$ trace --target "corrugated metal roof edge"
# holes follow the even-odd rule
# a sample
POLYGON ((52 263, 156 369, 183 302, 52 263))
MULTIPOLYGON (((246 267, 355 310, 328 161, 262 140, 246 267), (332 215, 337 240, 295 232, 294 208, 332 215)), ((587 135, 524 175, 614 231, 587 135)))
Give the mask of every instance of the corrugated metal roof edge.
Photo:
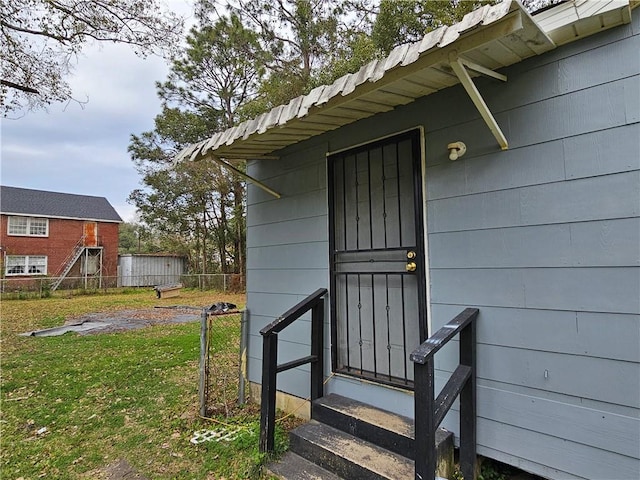
MULTIPOLYGON (((502 19, 510 13, 520 11, 526 20, 540 28, 544 36, 553 44, 546 31, 542 29, 517 0, 506 0, 496 5, 486 5, 468 14, 459 22, 448 27, 444 26, 426 34, 420 41, 398 46, 384 59, 375 60, 364 66, 357 72, 339 78, 331 84, 317 87, 308 94, 294 98, 288 104, 279 106, 239 125, 216 133, 207 139, 187 147, 177 154, 174 161, 178 162, 186 159, 197 160, 215 152, 223 146, 232 146, 237 140, 241 141, 264 134, 268 131, 284 127, 291 121, 307 117, 310 111, 322 112, 323 106, 333 99, 350 95, 367 83, 375 84, 391 71, 411 65, 427 52, 453 44, 464 34, 502 19)), ((640 0, 618 0, 614 3, 625 2, 629 8, 636 8, 640 0)))
POLYGON ((360 68, 358 72, 340 77, 331 84, 317 87, 308 94, 294 98, 288 104, 275 107, 271 110, 238 125, 216 133, 210 138, 189 146, 177 154, 175 158, 176 163, 187 158, 192 161, 214 152, 223 145, 230 146, 237 140, 244 139, 255 133, 261 134, 275 127, 281 127, 291 120, 304 118, 312 107, 320 107, 338 95, 346 96, 354 92, 356 88, 368 82, 373 84, 383 78, 388 71, 409 65, 429 50, 446 46, 454 42, 464 33, 479 26, 488 25, 502 18, 511 12, 519 10, 526 13, 518 1, 507 0, 495 5, 486 5, 466 15, 463 20, 450 26, 444 26, 426 34, 420 41, 395 47, 386 58, 375 60, 360 68), (416 46, 419 54, 406 59, 409 52, 413 53, 416 46))

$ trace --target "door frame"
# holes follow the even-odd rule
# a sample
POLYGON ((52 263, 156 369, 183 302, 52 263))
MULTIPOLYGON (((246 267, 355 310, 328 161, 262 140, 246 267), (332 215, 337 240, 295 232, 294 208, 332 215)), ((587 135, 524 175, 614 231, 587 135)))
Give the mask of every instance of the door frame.
MULTIPOLYGON (((331 347, 331 370, 335 374, 358 378, 365 381, 369 380, 381 385, 388 383, 381 379, 372 380, 366 377, 351 374, 338 370, 338 347, 335 293, 336 284, 333 257, 335 249, 335 218, 333 201, 334 197, 334 175, 331 157, 346 152, 355 152, 374 148, 378 144, 385 144, 388 140, 417 137, 417 142, 413 146, 414 213, 416 230, 416 246, 420 260, 419 267, 422 271, 418 283, 419 304, 424 306, 422 314, 419 320, 420 344, 426 339, 431 331, 431 305, 427 223, 426 161, 424 127, 420 125, 372 139, 368 141, 331 151, 326 152, 327 164, 327 193, 329 244, 329 262, 330 306, 329 312, 331 347)), ((395 383, 390 386, 404 388, 395 383)), ((412 389, 412 385, 407 388, 412 389)))

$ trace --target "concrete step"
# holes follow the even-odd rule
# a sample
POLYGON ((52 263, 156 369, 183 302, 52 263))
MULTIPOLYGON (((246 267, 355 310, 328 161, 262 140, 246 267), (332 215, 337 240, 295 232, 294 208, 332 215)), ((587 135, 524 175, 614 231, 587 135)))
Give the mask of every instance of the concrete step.
POLYGON ((290 435, 290 450, 302 457, 342 478, 352 480, 402 480, 414 478, 414 462, 406 457, 353 436, 343 431, 313 420, 293 430, 290 435))
MULTIPOLYGON (((277 463, 270 467, 270 472, 282 479, 373 480, 397 480, 414 478, 415 436, 414 423, 412 419, 334 394, 330 394, 313 402, 311 411, 312 421, 293 430, 290 434, 290 451, 277 463)), ((453 473, 454 438, 452 433, 440 429, 436 436, 438 460, 437 476, 448 479, 453 473)))
POLYGON ((342 480, 341 478, 325 469, 294 453, 289 450, 276 462, 268 466, 267 473, 282 480, 342 480))
MULTIPOLYGON (((315 401, 312 406, 312 415, 313 419, 326 424, 413 460, 415 456, 414 438, 415 434, 413 419, 380 409, 358 401, 335 394, 330 394, 315 401)), ((436 433, 436 443, 439 457, 445 456, 453 447, 453 434, 443 429, 439 429, 436 433)))
POLYGON ((414 438, 414 424, 412 419, 379 409, 361 402, 335 394, 330 394, 315 401, 312 406, 312 417, 316 420, 344 431, 350 434, 407 457, 411 459, 415 459, 414 438))

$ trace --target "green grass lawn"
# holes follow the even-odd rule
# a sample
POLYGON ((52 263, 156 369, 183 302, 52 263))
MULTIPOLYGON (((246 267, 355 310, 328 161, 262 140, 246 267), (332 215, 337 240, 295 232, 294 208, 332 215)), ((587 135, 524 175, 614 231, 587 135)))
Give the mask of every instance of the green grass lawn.
MULTIPOLYGON (((261 457, 258 453, 258 407, 254 405, 233 408, 231 415, 217 418, 228 425, 241 427, 233 441, 190 443, 194 432, 202 429, 229 428, 198 416, 198 381, 199 325, 198 312, 194 312, 194 322, 176 325, 159 325, 126 332, 85 335, 68 334, 57 337, 19 337, 17 333, 64 324, 65 319, 88 313, 177 304, 203 306, 219 301, 228 301, 244 306, 244 296, 185 290, 179 298, 158 300, 150 289, 133 293, 30 300, 3 300, 1 307, 1 364, 0 477, 4 479, 69 478, 104 478, 104 468, 123 458, 143 475, 151 479, 235 479, 260 478, 261 457)), ((283 429, 277 433, 282 449, 285 435, 283 429)), ((219 372, 230 379, 237 372, 219 372)))

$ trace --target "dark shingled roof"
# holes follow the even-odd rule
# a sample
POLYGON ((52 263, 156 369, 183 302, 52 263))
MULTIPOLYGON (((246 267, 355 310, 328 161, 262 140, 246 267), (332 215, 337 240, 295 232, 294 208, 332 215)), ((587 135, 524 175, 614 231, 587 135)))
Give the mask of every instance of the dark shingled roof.
POLYGON ((4 214, 29 215, 48 217, 69 218, 87 220, 93 220, 115 222, 122 222, 121 218, 105 197, 90 196, 44 191, 5 186, 0 186, 0 211, 4 214))

